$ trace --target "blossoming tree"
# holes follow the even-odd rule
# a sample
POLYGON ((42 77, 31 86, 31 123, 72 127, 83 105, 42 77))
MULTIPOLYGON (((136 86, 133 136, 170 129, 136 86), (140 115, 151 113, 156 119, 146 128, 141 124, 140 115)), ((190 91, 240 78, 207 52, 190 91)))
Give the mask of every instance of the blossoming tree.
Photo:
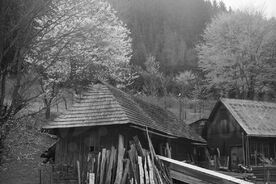
POLYGON ((118 18, 115 12, 108 3, 101 0, 57 0, 53 2, 56 8, 49 14, 44 16, 37 21, 37 29, 41 29, 41 34, 37 38, 36 44, 26 58, 39 75, 40 86, 43 93, 43 99, 46 109, 46 118, 49 118, 51 102, 56 98, 60 91, 60 85, 68 80, 69 76, 78 77, 88 68, 94 65, 99 65, 114 79, 120 81, 125 80, 126 72, 128 72, 129 62, 131 55, 131 40, 129 36, 130 32, 123 23, 118 18), (46 28, 45 30, 45 24, 52 24, 46 28))

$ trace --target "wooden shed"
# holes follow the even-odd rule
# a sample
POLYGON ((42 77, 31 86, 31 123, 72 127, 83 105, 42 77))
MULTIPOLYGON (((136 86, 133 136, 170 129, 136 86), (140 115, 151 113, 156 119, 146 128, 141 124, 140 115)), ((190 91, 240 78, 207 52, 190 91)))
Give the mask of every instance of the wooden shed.
POLYGON ((96 84, 90 85, 87 89, 70 109, 53 121, 44 126, 44 129, 49 129, 61 139, 56 143, 55 158, 55 164, 66 164, 75 167, 77 159, 80 163, 82 169, 86 169, 86 162, 89 151, 99 151, 103 148, 109 148, 117 145, 118 137, 119 133, 124 136, 125 146, 134 136, 138 136, 143 147, 147 148, 147 141, 145 131, 147 129, 151 137, 156 153, 162 155, 168 156, 180 160, 193 160, 193 153, 196 143, 205 143, 204 139, 193 131, 190 127, 183 122, 179 121, 174 114, 159 107, 146 102, 138 98, 128 94, 104 82, 98 81, 96 84))
POLYGON ((233 99, 221 98, 216 104, 210 115, 208 122, 203 130, 203 134, 206 134, 206 138, 208 145, 212 150, 217 150, 218 147, 221 157, 230 157, 230 166, 235 169, 240 164, 251 166, 263 164, 263 161, 267 161, 275 164, 276 156, 276 103, 263 102, 257 101, 233 99))

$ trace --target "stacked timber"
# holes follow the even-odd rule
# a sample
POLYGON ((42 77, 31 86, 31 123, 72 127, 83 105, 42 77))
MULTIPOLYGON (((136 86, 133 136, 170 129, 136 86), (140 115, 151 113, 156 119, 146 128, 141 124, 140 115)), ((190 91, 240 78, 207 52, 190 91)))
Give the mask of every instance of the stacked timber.
POLYGON ((87 178, 86 183, 93 184, 159 184, 172 184, 172 180, 170 176, 168 168, 159 159, 155 153, 151 142, 149 138, 149 150, 143 149, 138 138, 134 137, 132 141, 130 141, 128 150, 125 149, 124 140, 123 136, 119 135, 117 150, 113 145, 110 149, 103 148, 99 153, 95 154, 88 154, 88 167, 87 178))

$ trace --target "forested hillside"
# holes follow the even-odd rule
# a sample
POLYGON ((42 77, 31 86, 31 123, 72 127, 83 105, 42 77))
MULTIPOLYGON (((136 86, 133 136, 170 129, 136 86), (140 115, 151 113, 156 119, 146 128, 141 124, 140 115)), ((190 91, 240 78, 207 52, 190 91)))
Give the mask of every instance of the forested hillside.
POLYGON ((130 62, 136 65, 143 66, 144 63, 149 55, 154 56, 159 63, 160 63, 161 71, 168 74, 197 68, 197 58, 194 46, 201 41, 201 35, 206 26, 206 24, 210 22, 211 18, 220 12, 225 12, 229 9, 225 7, 223 2, 213 2, 201 0, 175 0, 171 1, 165 0, 109 0, 113 6, 118 12, 118 16, 126 23, 131 32, 131 36, 133 40, 133 56, 130 62))

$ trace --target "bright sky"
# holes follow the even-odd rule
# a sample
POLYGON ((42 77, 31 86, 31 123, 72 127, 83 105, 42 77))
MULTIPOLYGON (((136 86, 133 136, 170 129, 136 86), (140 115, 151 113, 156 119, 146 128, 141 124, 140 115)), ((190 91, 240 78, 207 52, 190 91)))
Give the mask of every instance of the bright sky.
POLYGON ((244 9, 253 9, 258 10, 264 12, 264 13, 268 18, 272 17, 276 17, 276 0, 222 0, 226 5, 228 8, 230 5, 233 10, 239 9, 243 10, 244 9))

